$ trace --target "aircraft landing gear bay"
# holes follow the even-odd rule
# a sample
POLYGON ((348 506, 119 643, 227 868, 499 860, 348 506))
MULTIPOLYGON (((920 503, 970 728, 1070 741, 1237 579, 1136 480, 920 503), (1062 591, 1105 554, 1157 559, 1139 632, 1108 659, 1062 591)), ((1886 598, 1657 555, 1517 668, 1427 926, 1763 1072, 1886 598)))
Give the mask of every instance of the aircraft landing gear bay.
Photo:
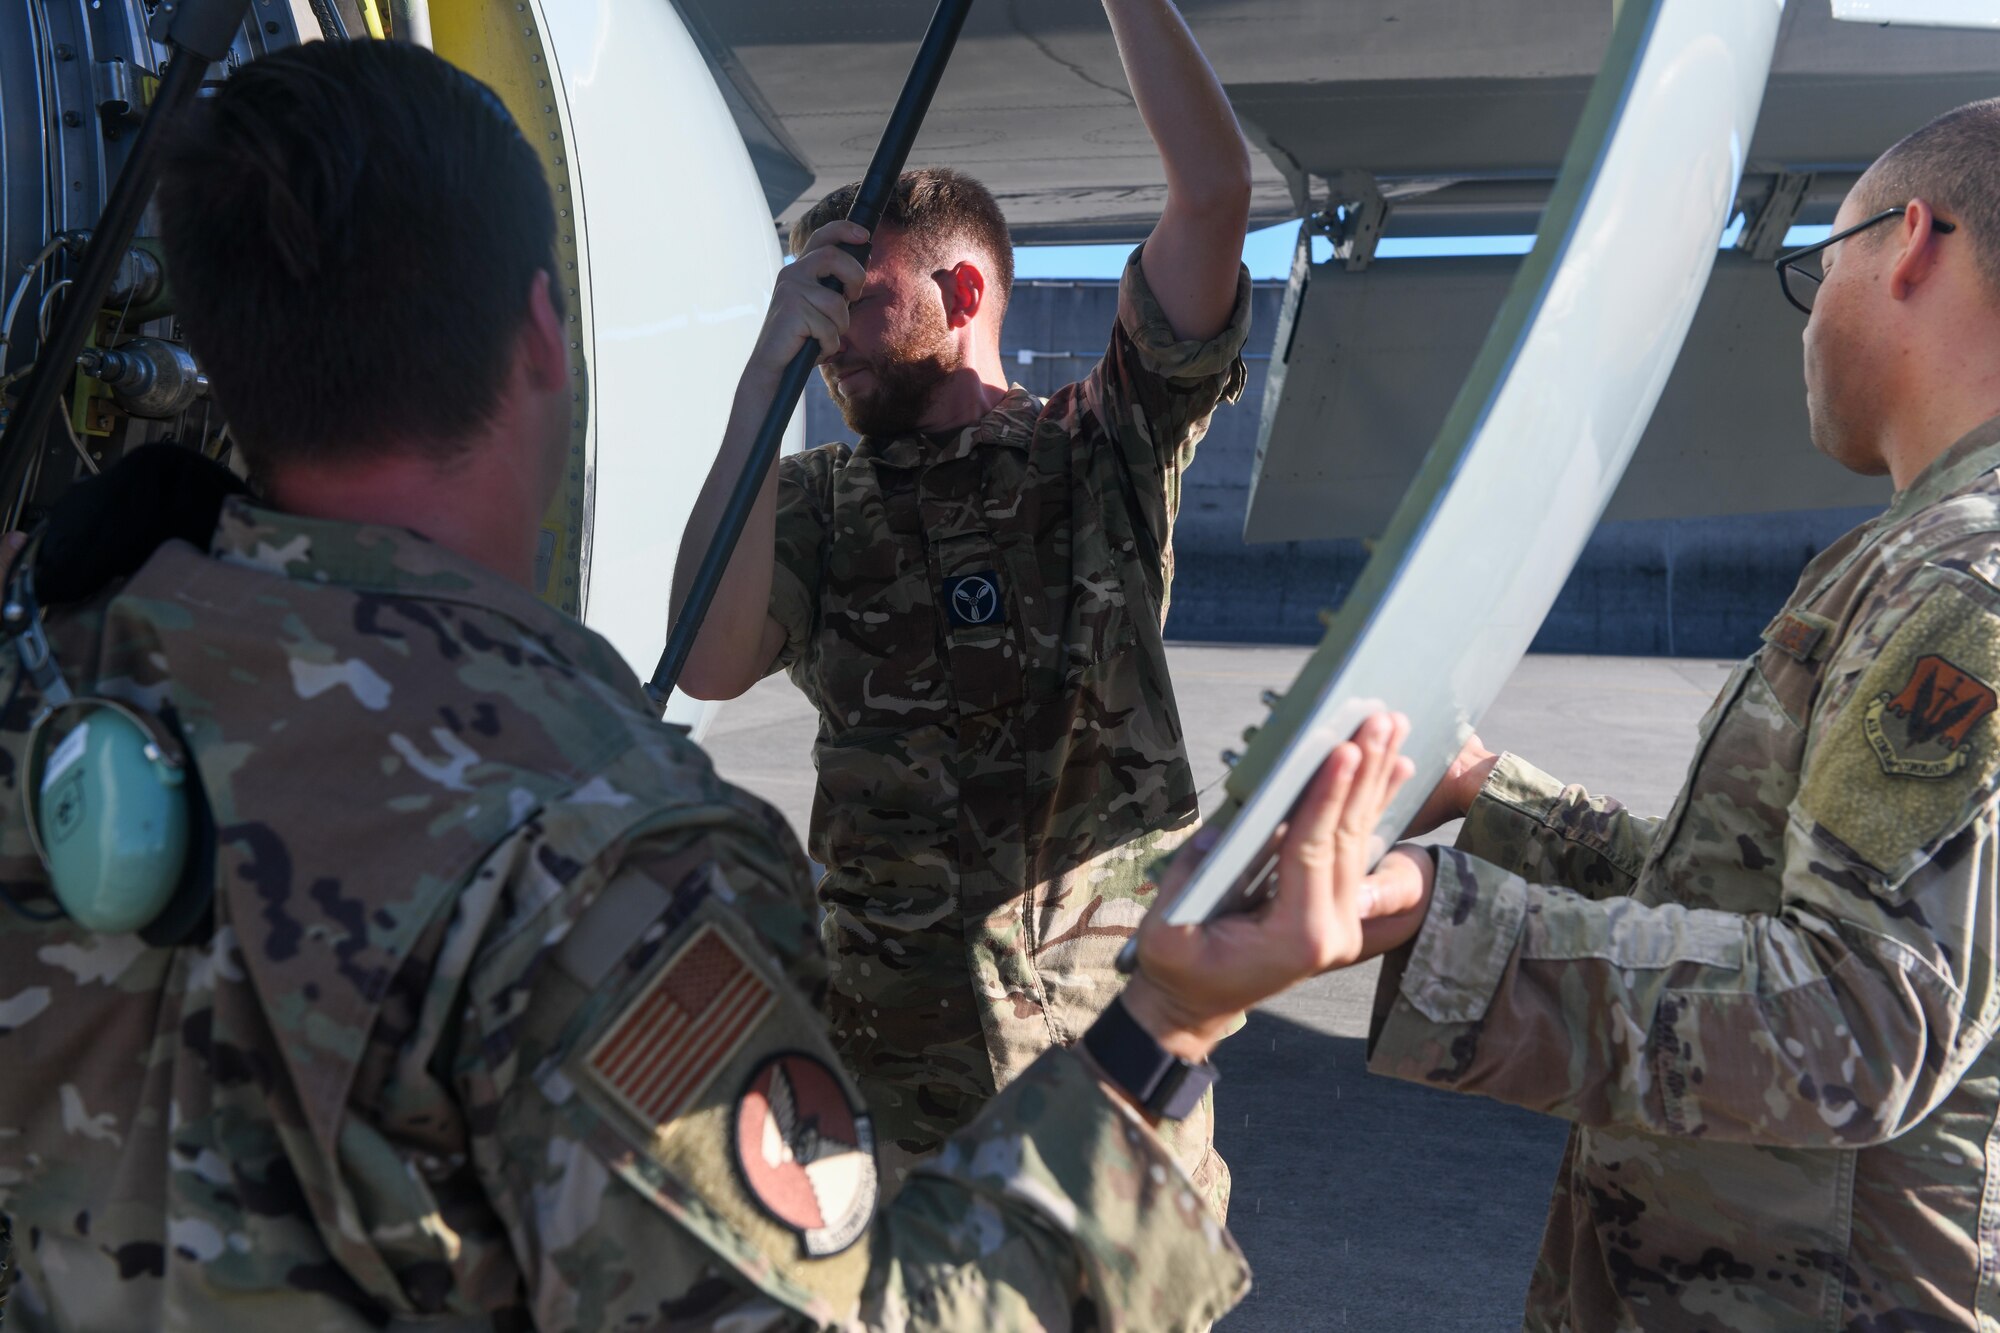
MULTIPOLYGON (((781 260, 768 201, 729 105, 672 4, 652 0, 405 0, 250 0, 247 19, 204 81, 218 81, 240 64, 303 40, 380 38, 421 42, 493 86, 541 155, 558 209, 557 275, 568 299, 574 410, 563 486, 543 521, 535 578, 537 595, 601 631, 640 673, 649 670, 666 638, 668 591, 682 527, 723 432, 731 386, 745 363, 781 260)), ((86 237, 104 209, 159 85, 167 50, 146 35, 152 8, 143 0, 0 0, 0 424, 21 407, 28 372, 76 279, 86 237)), ((26 444, 20 484, 0 499, 7 528, 29 525, 68 486, 142 444, 168 440, 228 461, 235 455, 228 425, 174 319, 172 286, 146 216, 118 266, 44 438, 26 444)), ((713 707, 676 698, 668 719, 701 729, 713 707)), ((795 418, 785 450, 798 449, 802 430, 795 418)))

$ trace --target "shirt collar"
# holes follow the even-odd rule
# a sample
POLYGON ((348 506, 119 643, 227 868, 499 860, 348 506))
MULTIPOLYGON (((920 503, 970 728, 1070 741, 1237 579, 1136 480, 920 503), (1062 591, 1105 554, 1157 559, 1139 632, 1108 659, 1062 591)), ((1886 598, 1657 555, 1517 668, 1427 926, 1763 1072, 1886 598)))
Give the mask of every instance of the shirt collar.
POLYGON ((1885 518, 1891 522, 1902 519, 1967 487, 1983 475, 2000 467, 2000 417, 1995 417, 1974 428, 1949 447, 1894 497, 1885 518))
POLYGON ((856 457, 868 456, 878 463, 910 469, 969 456, 982 446, 995 445, 1028 451, 1043 407, 1043 401, 1019 385, 1015 385, 987 414, 942 443, 919 432, 910 432, 890 437, 864 436, 853 451, 856 457))
POLYGON ((483 566, 406 529, 304 517, 264 507, 238 497, 224 503, 210 548, 214 558, 291 580, 384 595, 396 595, 468 605, 503 614, 539 640, 556 656, 636 698, 642 697, 630 666, 599 635, 483 566))

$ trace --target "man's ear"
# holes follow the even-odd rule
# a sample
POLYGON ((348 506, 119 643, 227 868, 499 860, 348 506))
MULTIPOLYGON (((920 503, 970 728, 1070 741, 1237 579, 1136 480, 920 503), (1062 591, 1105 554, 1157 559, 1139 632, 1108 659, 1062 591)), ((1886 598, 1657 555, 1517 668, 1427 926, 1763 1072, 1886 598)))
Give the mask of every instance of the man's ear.
POLYGON ((986 292, 986 280, 979 268, 969 261, 964 261, 947 270, 941 270, 933 275, 940 287, 948 327, 958 329, 970 323, 982 309, 986 292))
POLYGON ((526 316, 521 325, 519 351, 532 384, 536 389, 546 392, 562 387, 568 377, 564 318, 557 309, 552 290, 552 276, 547 270, 538 270, 531 279, 526 316))
POLYGON ((1895 299, 1904 299, 1936 271, 1940 255, 1940 234, 1934 228, 1934 213, 1927 201, 1913 198, 1906 207, 1894 242, 1898 248, 1889 271, 1890 295, 1895 299))

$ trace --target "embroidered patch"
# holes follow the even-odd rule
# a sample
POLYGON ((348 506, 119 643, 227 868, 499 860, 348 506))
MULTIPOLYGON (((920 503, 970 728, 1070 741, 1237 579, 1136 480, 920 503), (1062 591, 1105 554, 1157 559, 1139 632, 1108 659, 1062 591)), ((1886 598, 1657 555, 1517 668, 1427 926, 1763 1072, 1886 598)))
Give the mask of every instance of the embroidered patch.
POLYGON ((1788 610, 1780 614, 1763 632, 1763 639, 1801 662, 1811 662, 1817 654, 1832 626, 1826 618, 1811 613, 1788 610))
POLYGON ((1820 719, 1824 730, 1810 741, 1794 812, 1826 847, 1862 873, 1875 892, 1895 894, 1941 845, 1988 804, 2000 771, 2000 714, 1991 682, 2000 682, 2000 623, 1990 591, 1952 570, 1934 567, 1906 594, 1910 607, 1863 671, 1837 717, 1820 719))
POLYGON ((772 990, 713 925, 703 925, 624 1011, 587 1055, 584 1068, 619 1104, 645 1124, 663 1125, 675 1118, 701 1094, 775 1002, 772 990))
POLYGON ((942 597, 948 621, 953 628, 970 628, 1003 623, 1005 618, 999 579, 995 572, 988 570, 944 579, 942 597))
POLYGON ((1935 779, 1949 776, 1965 766, 1977 751, 1965 743, 1973 728, 2000 704, 1992 688, 1944 658, 1933 654, 1918 658, 1900 691, 1879 693, 1864 709, 1861 726, 1885 774, 1935 779))
POLYGON ((863 1234, 873 1216, 879 1189, 871 1120, 852 1103, 834 1073, 815 1056, 795 1051, 775 1055, 758 1066, 736 1102, 735 1145, 738 1164, 750 1194, 770 1216, 797 1234, 806 1254, 820 1258, 846 1250, 863 1234))

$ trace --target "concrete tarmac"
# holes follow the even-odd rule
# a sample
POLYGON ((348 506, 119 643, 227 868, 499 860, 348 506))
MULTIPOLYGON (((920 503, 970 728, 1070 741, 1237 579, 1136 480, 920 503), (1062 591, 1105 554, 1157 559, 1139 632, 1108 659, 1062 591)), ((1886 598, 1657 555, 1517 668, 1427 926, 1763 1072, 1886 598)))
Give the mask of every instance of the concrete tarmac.
MULTIPOLYGON (((1371 966, 1313 980, 1264 1007, 1219 1051, 1218 1142, 1234 1176, 1230 1226, 1251 1261, 1256 1281, 1249 1299, 1219 1326, 1224 1332, 1497 1333, 1516 1328, 1565 1134, 1563 1123, 1509 1106, 1375 1077, 1365 1072, 1364 1044, 1377 969, 1371 966)), ((1696 723, 1722 684, 1729 664, 1690 659, 1530 656, 1520 665, 1480 729, 1489 745, 1521 753, 1560 778, 1615 797, 1642 813, 1665 813, 1692 755, 1696 723)), ((1307 654, 1306 648, 1172 644, 1169 659, 1205 812, 1219 802, 1223 749, 1240 748, 1242 728, 1262 721, 1261 690, 1287 687, 1307 654)), ((723 775, 779 806, 803 838, 813 796, 813 712, 786 678, 774 677, 722 709, 705 742, 723 775)))

